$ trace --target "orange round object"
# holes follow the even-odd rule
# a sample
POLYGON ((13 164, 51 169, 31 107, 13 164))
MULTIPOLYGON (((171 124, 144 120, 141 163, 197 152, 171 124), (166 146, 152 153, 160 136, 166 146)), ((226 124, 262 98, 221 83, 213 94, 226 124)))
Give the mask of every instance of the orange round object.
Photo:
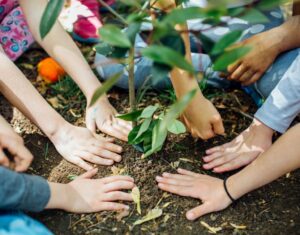
POLYGON ((61 77, 65 75, 65 71, 64 70, 56 61, 49 57, 39 62, 38 67, 37 65, 39 75, 43 78, 46 83, 53 83, 57 82, 60 78, 61 77))

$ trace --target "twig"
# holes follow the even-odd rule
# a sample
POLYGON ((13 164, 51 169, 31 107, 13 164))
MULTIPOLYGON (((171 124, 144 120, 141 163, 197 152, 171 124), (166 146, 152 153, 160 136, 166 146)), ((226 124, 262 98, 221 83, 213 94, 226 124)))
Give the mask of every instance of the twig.
POLYGON ((124 18, 118 13, 110 6, 105 2, 102 0, 97 0, 105 7, 114 15, 119 19, 126 25, 128 25, 128 24, 125 18, 124 18))

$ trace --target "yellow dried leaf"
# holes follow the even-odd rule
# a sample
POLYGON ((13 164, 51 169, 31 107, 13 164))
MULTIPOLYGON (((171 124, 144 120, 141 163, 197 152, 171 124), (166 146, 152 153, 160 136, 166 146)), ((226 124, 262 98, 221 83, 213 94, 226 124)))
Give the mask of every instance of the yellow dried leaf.
POLYGON ((134 226, 142 224, 151 220, 153 220, 160 217, 163 213, 162 209, 159 209, 155 208, 157 209, 152 209, 152 210, 148 212, 148 214, 141 219, 138 220, 134 222, 134 226))
POLYGON ((135 203, 137 207, 137 211, 140 215, 141 214, 141 210, 140 199, 140 191, 138 187, 134 187, 132 190, 131 194, 135 203))
POLYGON ((231 223, 229 224, 236 229, 238 229, 242 230, 247 228, 247 226, 243 225, 238 225, 231 223))
POLYGON ((56 108, 61 108, 62 106, 63 105, 59 104, 59 101, 57 97, 55 97, 47 99, 49 103, 50 103, 53 108, 58 109, 56 108))
POLYGON ((203 221, 199 222, 202 223, 200 224, 209 230, 209 232, 210 232, 214 234, 216 234, 223 229, 220 227, 212 227, 205 222, 203 221))
POLYGON ((190 159, 184 158, 179 158, 180 161, 187 162, 194 163, 194 161, 190 159))

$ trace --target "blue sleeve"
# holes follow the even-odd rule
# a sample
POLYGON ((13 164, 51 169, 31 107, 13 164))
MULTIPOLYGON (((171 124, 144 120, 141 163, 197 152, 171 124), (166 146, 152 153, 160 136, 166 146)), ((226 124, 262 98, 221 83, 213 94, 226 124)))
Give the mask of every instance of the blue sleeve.
POLYGON ((14 172, 3 167, 0 167, 0 209, 7 210, 21 210, 34 212, 38 212, 43 210, 47 204, 50 198, 50 189, 47 181, 41 177, 35 176, 19 173, 14 172))

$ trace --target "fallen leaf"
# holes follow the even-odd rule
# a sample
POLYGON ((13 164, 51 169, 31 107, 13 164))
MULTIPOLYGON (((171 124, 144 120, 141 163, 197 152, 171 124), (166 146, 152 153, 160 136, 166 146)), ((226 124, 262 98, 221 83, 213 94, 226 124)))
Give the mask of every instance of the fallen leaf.
POLYGON ((134 187, 132 190, 131 194, 135 203, 137 206, 137 211, 140 215, 141 214, 141 210, 140 199, 140 191, 138 187, 134 187))
POLYGON ((174 161, 176 162, 171 162, 170 164, 173 169, 177 169, 180 163, 180 161, 174 161))
POLYGON ((151 220, 153 220, 160 217, 163 213, 162 209, 159 209, 155 208, 148 212, 148 214, 142 218, 134 222, 134 226, 142 224, 151 220))
POLYGON ((166 215, 165 215, 164 219, 164 223, 167 223, 170 218, 170 215, 168 214, 166 215))
POLYGON ((242 230, 247 228, 247 226, 243 225, 238 225, 231 223, 229 224, 236 229, 242 230))
POLYGON ((119 168, 115 166, 112 166, 111 169, 112 173, 114 176, 117 175, 121 175, 125 173, 126 171, 126 169, 124 168, 119 168))
POLYGON ((166 208, 175 202, 169 202, 165 203, 162 207, 162 208, 166 208))
POLYGON ((184 158, 179 158, 180 161, 187 162, 194 163, 194 161, 190 159, 184 158))
POLYGON ((220 227, 212 227, 205 222, 203 221, 199 222, 202 223, 200 224, 209 230, 209 232, 210 232, 214 234, 216 234, 223 229, 220 227))
POLYGON ((47 99, 49 103, 50 103, 53 108, 58 109, 56 108, 61 108, 62 106, 63 105, 59 104, 59 101, 57 97, 51 97, 53 98, 49 98, 47 99))

